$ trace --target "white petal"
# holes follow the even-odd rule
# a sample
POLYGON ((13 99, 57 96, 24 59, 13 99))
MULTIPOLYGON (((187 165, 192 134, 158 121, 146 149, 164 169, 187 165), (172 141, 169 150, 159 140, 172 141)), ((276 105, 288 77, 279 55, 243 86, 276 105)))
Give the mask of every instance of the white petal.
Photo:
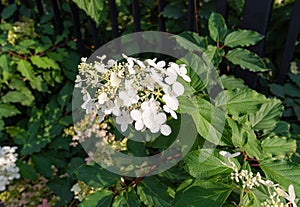
POLYGON ((162 125, 160 130, 163 135, 166 136, 170 135, 172 131, 170 126, 166 124, 165 124, 163 125, 162 125))
POLYGON ((151 127, 152 128, 149 128, 151 132, 152 133, 156 133, 160 131, 160 125, 154 122, 151 127))
POLYGON ((134 109, 136 110, 132 110, 130 113, 130 115, 132 119, 138 121, 136 120, 141 120, 142 116, 142 113, 138 110, 134 109))
POLYGON ((139 121, 136 121, 135 125, 135 129, 139 131, 140 131, 144 128, 144 124, 141 120, 137 120, 139 121))
POLYGON ((291 198, 287 200, 292 201, 294 201, 296 197, 295 194, 294 187, 291 183, 291 185, 289 185, 289 190, 288 188, 289 192, 289 196, 291 198))
POLYGON ((181 75, 187 74, 187 70, 186 67, 180 67, 179 70, 180 74, 183 74, 181 75))
POLYGON ((164 81, 168 84, 171 85, 176 82, 177 77, 175 76, 170 76, 166 77, 164 81))
POLYGON ((170 113, 170 109, 167 105, 163 105, 163 110, 168 113, 170 113))
POLYGON ((170 110, 170 113, 173 118, 176 119, 178 118, 176 112, 172 110, 170 110))
POLYGON ((161 124, 165 123, 167 118, 166 119, 166 114, 164 113, 160 113, 156 115, 158 116, 155 117, 155 121, 159 124, 161 124))
POLYGON ((159 61, 157 64, 158 67, 161 68, 165 67, 166 65, 165 61, 159 61))
POLYGON ((145 111, 146 110, 150 109, 149 102, 148 101, 144 101, 141 105, 141 109, 145 111))
POLYGON ((183 94, 184 92, 184 88, 182 84, 178 82, 176 82, 172 85, 172 89, 177 96, 179 96, 183 94))
POLYGON ((124 132, 127 130, 128 126, 128 124, 127 123, 123 123, 122 125, 121 123, 121 131, 124 132))
POLYGON ((167 95, 163 95, 162 99, 166 102, 166 104, 169 108, 173 110, 177 110, 178 108, 179 103, 178 102, 177 98, 172 96, 167 95))
POLYGON ((187 82, 191 82, 191 80, 189 76, 187 75, 182 75, 181 77, 187 82))

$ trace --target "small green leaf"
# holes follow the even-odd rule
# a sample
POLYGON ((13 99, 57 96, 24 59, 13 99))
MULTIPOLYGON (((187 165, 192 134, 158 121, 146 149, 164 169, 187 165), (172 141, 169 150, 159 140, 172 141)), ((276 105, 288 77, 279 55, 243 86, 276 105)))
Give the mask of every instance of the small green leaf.
POLYGON ((167 191, 167 186, 160 182, 157 178, 152 176, 153 177, 147 177, 140 182, 137 187, 137 193, 140 199, 146 206, 151 207, 153 206, 158 207, 170 207, 172 199, 171 198, 168 194, 167 191))
POLYGON ((272 180, 274 183, 278 183, 282 186, 287 190, 290 184, 293 184, 294 186, 295 191, 296 195, 299 195, 300 191, 300 165, 298 164, 282 160, 278 161, 264 161, 260 163, 260 167, 264 172, 268 179, 272 180))
POLYGON ((40 174, 48 178, 52 176, 52 172, 51 163, 49 159, 42 154, 36 154, 31 156, 32 160, 32 161, 35 167, 40 174))
POLYGON ((57 177, 55 179, 51 180, 47 183, 47 185, 54 193, 60 197, 58 205, 59 206, 65 206, 72 200, 73 194, 70 190, 71 188, 71 180, 69 177, 65 177, 61 178, 57 177), (60 202, 60 205, 59 204, 60 202))
POLYGON ((259 160, 262 158, 262 149, 260 141, 256 138, 256 134, 251 129, 245 128, 247 129, 243 129, 243 139, 245 139, 246 140, 244 145, 241 148, 246 151, 247 155, 252 158, 255 158, 259 160))
POLYGON ((18 63, 17 70, 18 68, 18 70, 22 75, 24 77, 30 80, 33 80, 33 69, 31 64, 29 64, 31 63, 25 60, 20 60, 18 63))
POLYGON ((262 142, 263 153, 265 154, 278 155, 283 155, 290 154, 296 151, 297 147, 296 142, 296 140, 288 140, 285 138, 275 137, 269 138, 271 137, 264 139, 262 142))
POLYGON ((161 15, 168 18, 178 19, 185 14, 182 12, 182 8, 179 7, 175 5, 171 5, 169 4, 165 6, 163 11, 159 14, 161 15))
POLYGON ((206 48, 208 43, 207 40, 207 38, 205 37, 200 36, 196 33, 188 31, 182 33, 177 36, 174 37, 179 45, 180 45, 184 48, 188 50, 198 51, 202 49, 202 48, 206 48))
POLYGON ((238 48, 231 50, 227 53, 225 57, 231 62, 234 64, 239 65, 241 68, 251 70, 249 71, 258 72, 262 72, 267 71, 270 69, 266 67, 264 62, 259 56, 254 53, 250 52, 249 50, 238 48))
POLYGON ((1 104, 0 102, 0 118, 5 117, 9 117, 14 116, 21 113, 14 105, 8 104, 1 104))
POLYGON ((187 113, 191 115, 196 126, 198 133, 204 138, 209 141, 213 143, 222 145, 226 145, 222 139, 223 130, 225 123, 225 112, 219 108, 215 107, 210 103, 204 99, 199 99, 194 101, 185 97, 180 97, 179 100, 181 108, 181 113, 187 113))
POLYGON ((76 169, 74 173, 76 174, 78 179, 85 182, 87 184, 92 187, 100 188, 103 189, 107 187, 109 187, 117 182, 120 178, 120 176, 110 172, 95 164, 96 165, 91 166, 83 165, 76 169))
POLYGON ((125 191, 122 191, 121 193, 114 197, 114 201, 113 202, 112 207, 129 207, 140 206, 140 201, 137 196, 135 190, 134 191, 131 187, 125 191))
POLYGON ((243 83, 245 82, 241 79, 237 78, 233 76, 222 75, 221 77, 222 85, 223 85, 225 89, 232 90, 238 88, 242 89, 243 88, 249 88, 243 83))
POLYGON ((102 191, 97 191, 90 195, 79 204, 79 207, 110 207, 111 205, 112 200, 113 196, 113 192, 108 190, 100 190, 102 191))
POLYGON ((299 74, 297 75, 290 73, 289 72, 289 77, 300 89, 300 75, 299 74))
POLYGON ((2 97, 2 101, 5 103, 20 103, 25 106, 30 106, 34 99, 34 97, 29 90, 25 90, 24 92, 22 91, 10 91, 7 93, 2 97), (27 93, 24 93, 25 92, 27 93))
POLYGON ((263 35, 260 34, 254 31, 248 30, 240 30, 232 32, 226 36, 224 43, 224 45, 229 47, 246 46, 254 45, 255 44, 262 39, 263 39, 263 35))
POLYGON ((261 104, 270 102, 265 96, 256 92, 256 91, 245 88, 246 89, 226 90, 218 95, 215 101, 215 105, 218 107, 223 107, 227 109, 228 113, 232 114, 243 113, 254 113, 259 109, 259 105, 261 104))
POLYGON ((105 6, 106 2, 103 0, 73 0, 77 5, 77 6, 85 11, 87 15, 91 17, 97 24, 98 26, 104 20, 106 15, 107 15, 107 10, 106 12, 105 6))
POLYGON ((285 91, 283 86, 276 84, 270 84, 269 86, 270 90, 275 96, 279 97, 284 98, 285 94, 285 91))
POLYGON ((215 182, 199 180, 195 180, 193 183, 186 187, 180 187, 182 186, 178 187, 181 188, 176 194, 174 202, 172 206, 177 207, 182 207, 186 206, 191 207, 218 207, 223 206, 229 195, 231 194, 232 188, 231 186, 224 184, 220 182, 215 182))
POLYGON ((293 84, 289 83, 288 83, 283 86, 286 94, 292 97, 300 97, 300 88, 293 84))
POLYGON ((250 126, 255 130, 269 130, 273 129, 276 125, 282 113, 283 109, 282 103, 279 101, 275 99, 273 99, 272 102, 263 104, 262 105, 258 111, 254 114, 249 114, 249 118, 250 126))
POLYGON ((14 3, 10 5, 3 9, 3 11, 1 13, 1 17, 2 19, 6 19, 12 16, 17 10, 17 5, 14 3))
POLYGON ((210 15, 208 23, 210 37, 216 42, 218 42, 223 41, 223 40, 227 33, 227 27, 224 19, 221 14, 215 13, 214 12, 210 15))
POLYGON ((36 175, 36 171, 28 164, 20 160, 19 159, 16 163, 17 165, 20 170, 20 174, 23 178, 31 180, 35 180, 37 178, 36 175))
POLYGON ((0 133, 4 128, 5 124, 3 120, 0 120, 0 133))
POLYGON ((1 68, 0 72, 2 73, 3 81, 3 82, 7 82, 11 76, 12 74, 11 75, 10 70, 8 62, 6 55, 1 55, 0 58, 0 70, 1 68))
POLYGON ((55 61, 47 57, 41 57, 37 55, 33 55, 35 56, 31 56, 30 59, 33 64, 40 68, 47 69, 59 69, 59 67, 55 61))
MULTIPOLYGON (((184 159, 184 160, 186 164, 186 169, 189 173, 192 176, 196 178, 207 179, 211 177, 217 176, 222 174, 229 175, 233 170, 230 165, 227 158, 226 158, 221 155, 216 151, 208 149, 201 149, 199 150, 193 151, 189 153, 188 154, 184 159)), ((236 164, 239 169, 239 163, 232 158, 236 164)))

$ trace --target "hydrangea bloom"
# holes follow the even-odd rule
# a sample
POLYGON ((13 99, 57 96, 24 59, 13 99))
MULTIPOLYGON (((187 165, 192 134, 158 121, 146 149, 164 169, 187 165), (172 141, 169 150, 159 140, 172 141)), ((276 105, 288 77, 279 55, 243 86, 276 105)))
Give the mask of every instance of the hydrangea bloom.
POLYGON ((20 178, 19 169, 16 165, 17 157, 17 153, 15 153, 17 147, 13 147, 5 146, 4 147, 0 147, 0 191, 4 191, 6 189, 6 185, 9 185, 12 180, 20 178))
POLYGON ((183 81, 190 82, 191 80, 187 74, 187 70, 184 64, 177 64, 173 62, 167 63, 163 61, 156 62, 156 59, 148 59, 144 61, 123 55, 126 61, 121 63, 114 60, 108 60, 106 64, 104 62, 106 56, 98 57, 99 61, 87 64, 85 58, 82 59, 82 63, 78 66, 80 75, 77 76, 75 87, 80 88, 83 95, 83 103, 81 107, 88 114, 93 111, 97 111, 98 117, 98 121, 101 122, 108 116, 113 115, 122 132, 126 131, 131 124, 135 130, 140 131, 148 130, 152 133, 160 133, 166 136, 170 135, 172 131, 170 126, 166 123, 168 114, 177 119, 176 111, 179 107, 179 103, 177 97, 184 94, 184 86, 178 81, 181 77, 183 81), (92 89, 96 89, 95 94, 91 94, 92 89))

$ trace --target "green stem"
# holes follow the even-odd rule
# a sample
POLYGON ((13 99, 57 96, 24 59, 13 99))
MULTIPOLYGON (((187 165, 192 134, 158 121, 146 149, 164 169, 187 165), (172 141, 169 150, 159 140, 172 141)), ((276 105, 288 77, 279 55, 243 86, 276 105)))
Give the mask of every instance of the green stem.
POLYGON ((243 206, 244 200, 244 194, 245 190, 246 189, 242 188, 240 196, 240 201, 238 206, 241 207, 243 206))

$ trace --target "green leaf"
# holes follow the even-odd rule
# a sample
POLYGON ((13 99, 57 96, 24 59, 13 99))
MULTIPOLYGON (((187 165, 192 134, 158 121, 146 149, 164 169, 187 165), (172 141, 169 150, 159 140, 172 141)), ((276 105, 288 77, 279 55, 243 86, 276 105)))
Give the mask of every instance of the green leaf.
POLYGON ((0 102, 0 118, 5 117, 9 117, 14 116, 18 114, 22 114, 21 113, 14 105, 8 104, 1 104, 0 102))
POLYGON ((246 141, 248 140, 244 139, 243 134, 242 126, 240 124, 233 120, 229 118, 230 119, 227 119, 229 125, 231 129, 232 135, 231 140, 232 138, 232 142, 235 147, 240 147, 244 146, 246 141))
POLYGON ((26 94, 21 91, 10 91, 7 93, 2 97, 2 101, 5 103, 20 103, 25 106, 30 106, 32 103, 34 99, 34 96, 32 96, 31 92, 28 90, 26 94))
MULTIPOLYGON (((227 158, 224 157, 218 153, 219 152, 214 150, 208 149, 198 149, 200 150, 193 151, 189 153, 188 154, 184 159, 184 160, 186 164, 186 169, 189 173, 192 176, 196 178, 207 179, 211 177, 217 176, 220 175, 229 175, 233 170, 230 165, 227 158)), ((235 162, 238 168, 239 168, 239 164, 236 160, 232 158, 235 162)))
POLYGON ((242 46, 248 46, 253 45, 260 41, 264 36, 254 31, 248 30, 240 30, 232 32, 226 36, 224 43, 224 45, 233 48, 233 47, 242 46))
POLYGON ((300 88, 293 84, 289 83, 288 83, 283 86, 286 94, 292 97, 300 97, 300 88))
POLYGON ((227 27, 224 18, 219 14, 212 12, 209 18, 208 25, 210 37, 216 42, 218 42, 223 41, 223 40, 227 33, 227 27))
POLYGON ((269 86, 270 90, 275 96, 279 97, 284 98, 285 94, 285 91, 283 86, 276 84, 270 84, 269 86))
POLYGON ((224 184, 220 182, 214 182, 199 180, 195 180, 193 183, 177 192, 176 195, 174 202, 172 206, 177 207, 184 207, 182 206, 191 207, 207 207, 209 204, 209 207, 218 207, 223 206, 223 205, 232 191, 232 187, 228 185, 224 184))
POLYGON ((243 131, 242 138, 246 140, 244 145, 241 148, 246 151, 247 155, 252 158, 255 158, 259 160, 262 158, 262 149, 260 141, 256 138, 256 134, 251 129, 245 128, 247 129, 243 129, 243 131))
POLYGON ((247 69, 254 72, 262 72, 270 70, 267 68, 264 62, 259 56, 254 53, 253 53, 248 50, 239 48, 235 48, 237 49, 230 50, 226 55, 227 60, 231 62, 236 65, 238 65, 243 69, 247 69))
POLYGON ((190 50, 194 50, 198 51, 201 48, 206 48, 208 43, 207 38, 205 37, 199 36, 197 33, 189 31, 186 31, 182 33, 178 35, 180 36, 175 36, 175 38, 179 45, 180 45, 184 48, 190 50), (184 38, 185 40, 181 39, 184 38), (185 41, 186 40, 188 41, 185 41))
POLYGON ((129 207, 140 206, 140 202, 137 196, 135 191, 131 188, 130 188, 125 191, 122 191, 121 193, 114 197, 114 201, 113 202, 112 207, 129 207))
POLYGON ((65 206, 72 200, 73 194, 70 190, 71 188, 71 182, 69 177, 65 177, 61 178, 57 177, 55 179, 51 180, 47 183, 47 185, 54 193, 60 197, 60 201, 56 204, 59 206, 65 206))
POLYGON ((232 90, 236 89, 237 88, 241 88, 239 89, 245 88, 249 88, 243 83, 245 82, 241 79, 237 78, 233 76, 222 75, 221 77, 222 85, 223 85, 225 89, 232 90))
POLYGON ((273 129, 276 125, 282 113, 283 109, 282 103, 278 100, 274 99, 269 103, 262 104, 259 110, 254 114, 249 114, 249 122, 251 127, 255 130, 269 130, 273 129))
POLYGON ((290 162, 282 160, 278 161, 264 161, 260 163, 260 167, 264 172, 267 178, 271 180, 275 183, 279 183, 282 186, 287 190, 289 185, 292 184, 294 185, 296 195, 300 195, 300 165, 290 162))
POLYGON ((22 59, 22 60, 19 61, 18 64, 17 68, 18 70, 22 75, 24 77, 30 80, 33 80, 33 69, 31 64, 29 64, 31 63, 27 61, 22 59))
POLYGON ((79 207, 110 207, 111 205, 112 200, 113 196, 113 192, 108 190, 100 190, 102 191, 97 191, 87 197, 83 202, 79 204, 79 207))
POLYGON ((110 172, 95 164, 96 165, 91 166, 83 165, 76 169, 74 172, 79 180, 83 181, 88 185, 92 187, 104 189, 104 188, 109 187, 116 183, 117 183, 120 178, 120 176, 110 172))
POLYGON ((36 154, 31 156, 32 160, 32 161, 35 167, 39 173, 43 176, 48 177, 48 178, 52 176, 52 172, 51 163, 49 159, 42 154, 36 154))
POLYGON ((41 57, 37 55, 33 55, 35 56, 31 56, 30 59, 33 64, 40 68, 47 69, 59 69, 59 67, 55 61, 47 57, 41 57))
POLYGON ((8 62, 6 55, 1 55, 0 58, 0 70, 1 68, 0 72, 2 73, 3 81, 3 82, 7 82, 11 76, 12 74, 11 75, 10 70, 8 62))
POLYGON ((5 124, 3 120, 0 120, 0 134, 1 132, 4 128, 5 124))
POLYGON ((107 14, 107 10, 106 12, 105 7, 106 2, 103 0, 73 0, 77 5, 77 6, 85 11, 87 15, 91 17, 97 24, 98 26, 104 20, 106 15, 102 15, 105 14, 107 14))
POLYGON ((270 102, 264 95, 260 94, 253 90, 248 89, 244 88, 246 89, 226 90, 222 93, 221 93, 216 97, 215 104, 218 107, 225 107, 230 114, 245 113, 255 113, 258 109, 260 104, 270 102))
POLYGON ((33 180, 35 180, 37 178, 36 173, 36 171, 28 164, 20 160, 16 160, 18 161, 16 163, 20 171, 19 170, 21 177, 22 177, 26 179, 33 180))
POLYGON ((178 19, 185 14, 182 12, 182 8, 179 7, 175 5, 174 5, 169 4, 165 6, 163 11, 159 14, 161 15, 168 18, 178 19))
POLYGON ((300 75, 299 74, 295 75, 295 74, 290 73, 288 74, 290 79, 300 88, 300 75))
POLYGON ((2 19, 6 19, 10 17, 15 13, 17 9, 17 5, 14 3, 10 5, 3 9, 3 11, 1 13, 1 17, 2 19))
POLYGON ((199 98, 198 100, 194 101, 185 97, 179 97, 179 101, 182 113, 187 113, 191 115, 196 126, 198 133, 205 139, 215 144, 226 145, 222 139, 223 130, 225 123, 225 112, 222 110, 213 106, 208 101, 199 98))
POLYGON ((146 206, 151 207, 153 206, 158 207, 170 207, 171 205, 172 200, 170 196, 168 195, 167 190, 167 186, 160 182, 157 178, 152 176, 153 177, 147 177, 140 182, 137 187, 137 193, 140 199, 146 206))
POLYGON ((284 137, 280 138, 281 137, 273 137, 271 138, 269 137, 265 139, 262 142, 263 153, 265 154, 278 155, 283 155, 290 154, 296 151, 297 147, 296 140, 288 140, 284 137))

